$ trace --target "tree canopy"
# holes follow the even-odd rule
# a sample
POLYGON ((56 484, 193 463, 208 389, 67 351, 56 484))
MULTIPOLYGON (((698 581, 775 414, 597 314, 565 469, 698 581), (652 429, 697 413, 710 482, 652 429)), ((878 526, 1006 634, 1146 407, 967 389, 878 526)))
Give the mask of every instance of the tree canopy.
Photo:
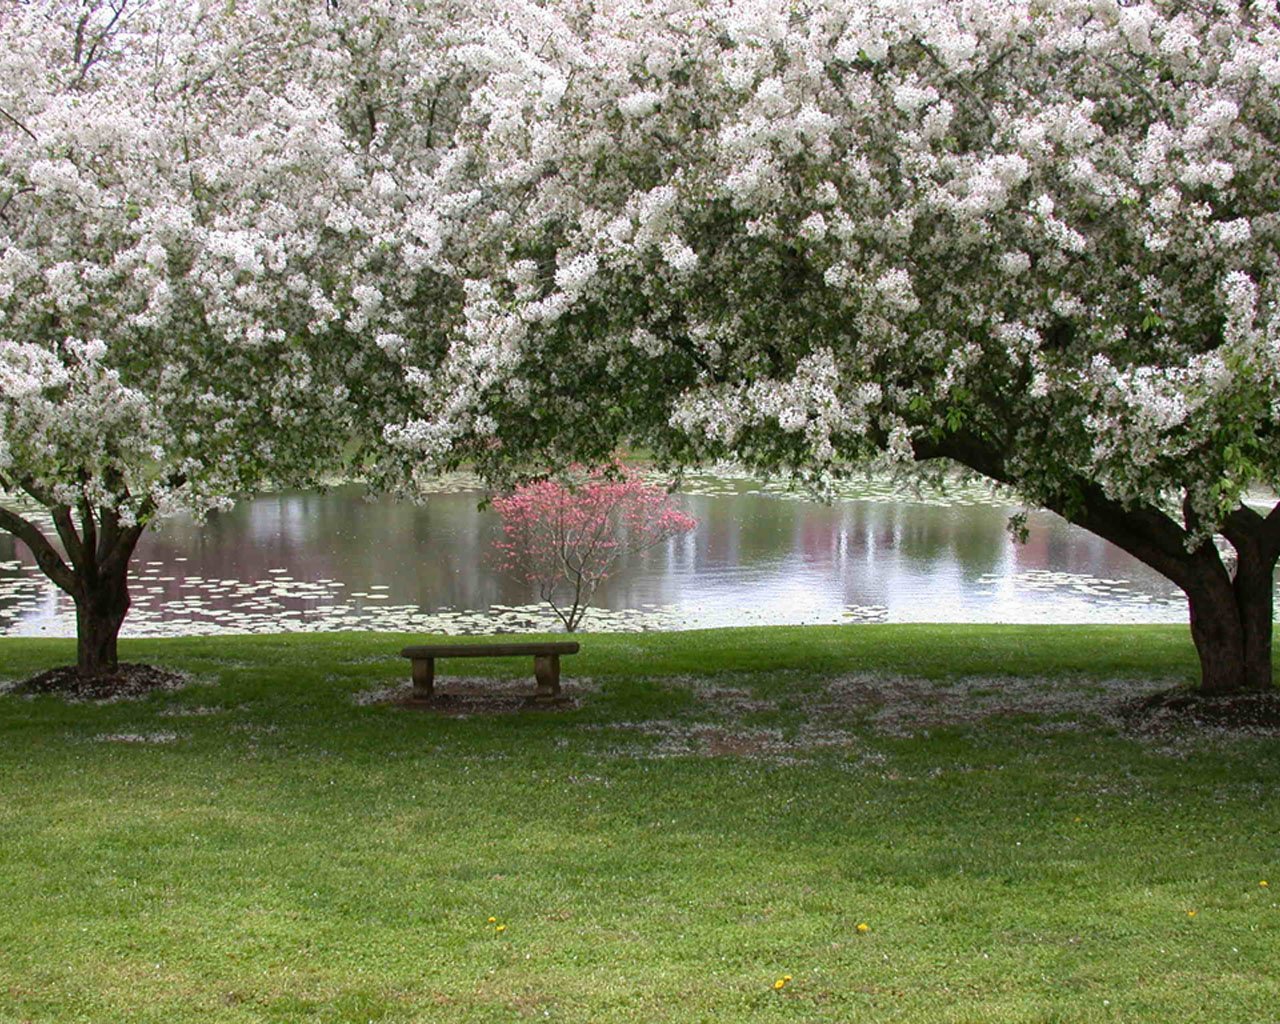
MULTIPOLYGON (((438 385, 473 398, 469 418, 450 415, 448 429, 483 458, 598 456, 625 435, 678 462, 730 456, 819 479, 875 461, 954 460, 1110 539, 1172 579, 1188 593, 1207 686, 1269 685, 1272 577, 1280 542, 1280 509, 1264 496, 1280 487, 1280 277, 1276 276, 1280 180, 1280 18, 1274 4, 1078 2, 762 0, 511 6, 468 62, 486 75, 461 126, 495 232, 475 232, 465 318, 438 385)), ((440 431, 436 396, 398 436, 407 442, 440 431)))
MULTIPOLYGON (((410 202, 401 183, 431 176, 433 141, 385 131, 382 93, 395 92, 399 112, 430 133, 412 102, 432 90, 434 49, 446 7, 396 5, 399 18, 418 18, 391 58, 382 48, 377 4, 346 14, 301 2, 215 5, 121 0, 46 0, 0 5, 0 493, 0 524, 31 548, 45 573, 76 600, 84 671, 114 667, 116 633, 127 609, 127 562, 142 530, 155 518, 177 512, 206 513, 257 487, 308 483, 339 466, 363 417, 378 417, 404 376, 374 333, 389 276, 379 227, 410 202), (394 149, 408 140, 420 144, 412 156, 394 149)), ((443 323, 430 307, 452 291, 414 294, 416 315, 443 323)))
MULTIPOLYGON (((1184 588, 1208 689, 1270 685, 1273 571, 1280 548, 1280 409, 1280 210, 1280 14, 1273 3, 1083 0, 523 0, 499 5, 274 1, 216 6, 46 0, 0 7, 0 488, 23 491, 49 509, 72 563, 86 532, 131 531, 167 509, 206 509, 266 480, 305 480, 355 435, 368 441, 370 482, 389 488, 466 459, 495 477, 521 467, 605 461, 619 441, 643 445, 671 464, 727 457, 820 482, 870 464, 963 464, 1116 543, 1184 588)), ((35 527, 5 506, 0 523, 41 550, 35 527)), ((51 546, 40 558, 56 581, 66 566, 51 546)))

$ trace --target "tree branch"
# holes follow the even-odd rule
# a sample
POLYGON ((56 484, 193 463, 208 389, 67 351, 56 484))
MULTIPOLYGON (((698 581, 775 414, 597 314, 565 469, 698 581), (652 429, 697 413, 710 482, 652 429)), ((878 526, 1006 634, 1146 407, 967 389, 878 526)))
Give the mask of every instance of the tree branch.
POLYGON ((83 84, 90 69, 103 58, 103 54, 98 53, 99 49, 112 33, 125 10, 128 0, 121 0, 120 4, 111 6, 112 16, 108 23, 90 44, 88 52, 84 54, 85 31, 91 13, 86 13, 77 25, 73 59, 79 66, 78 74, 69 87, 76 90, 83 84))
POLYGON ((38 137, 24 124, 17 118, 2 108, 0 108, 0 116, 2 116, 26 134, 32 141, 39 142, 38 137))
POLYGON ((0 220, 7 222, 7 212, 9 207, 15 198, 26 193, 33 193, 37 190, 31 186, 27 186, 15 190, 7 196, 2 204, 0 204, 0 220))
POLYGON ((68 557, 76 571, 88 582, 92 582, 94 566, 72 520, 70 507, 66 505, 55 505, 50 510, 53 521, 68 557))
POLYGON ((34 480, 29 478, 17 480, 17 486, 34 501, 47 508, 52 508, 59 504, 50 493, 41 488, 34 480))
POLYGON ((109 558, 116 545, 119 535, 119 518, 115 511, 105 506, 100 509, 100 527, 98 537, 97 561, 100 566, 109 558))
POLYGON ((74 597, 78 589, 78 581, 75 573, 67 566, 62 557, 35 524, 0 506, 0 528, 11 534, 24 543, 31 552, 43 573, 61 589, 74 597))
POLYGON ((100 565, 101 575, 109 577, 116 573, 124 571, 125 567, 130 559, 145 528, 143 524, 136 524, 118 532, 116 540, 105 560, 100 565))
POLYGON ((82 497, 80 504, 81 528, 85 549, 96 557, 97 553, 97 530, 92 507, 87 499, 82 497))
POLYGON ((919 48, 948 78, 949 84, 954 84, 970 99, 987 122, 988 126, 994 130, 996 126, 995 118, 986 102, 961 75, 952 71, 931 46, 919 37, 912 37, 911 42, 919 48))
POLYGON ((1230 513, 1222 524, 1221 533, 1239 553, 1246 548, 1252 548, 1259 558, 1272 566, 1280 555, 1280 504, 1276 505, 1265 518, 1255 510, 1242 504, 1230 513))
MULTIPOLYGON (((1061 488, 1059 495, 1042 498, 1044 505, 1067 520, 1096 534, 1137 558, 1185 590, 1203 580, 1205 572, 1227 574, 1214 544, 1206 542, 1191 552, 1187 550, 1188 532, 1159 510, 1148 506, 1127 507, 1107 495, 1097 483, 1077 475, 1061 488)), ((970 435, 957 433, 938 441, 923 439, 912 441, 917 462, 935 458, 949 458, 997 482, 1016 487, 1017 482, 1007 470, 1002 453, 970 435)))
POLYGON ((1276 550, 1280 552, 1280 502, 1278 502, 1264 520, 1264 530, 1267 540, 1276 550))

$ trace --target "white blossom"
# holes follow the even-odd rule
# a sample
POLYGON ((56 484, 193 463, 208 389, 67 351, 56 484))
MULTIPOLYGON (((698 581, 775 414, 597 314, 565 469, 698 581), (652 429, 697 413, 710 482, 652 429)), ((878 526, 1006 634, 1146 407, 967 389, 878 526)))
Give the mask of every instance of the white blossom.
POLYGON ((599 266, 598 258, 592 252, 577 254, 556 270, 555 277, 556 285, 565 293, 577 293, 583 290, 596 274, 599 266))
POLYGON ((664 261, 676 272, 682 274, 687 274, 693 271, 698 265, 698 255, 676 235, 670 235, 661 243, 661 250, 664 261))
POLYGON ((642 90, 618 99, 618 106, 623 115, 629 118, 636 119, 645 117, 657 109, 662 99, 661 93, 650 90, 642 90))
POLYGON ((910 313, 919 308, 919 302, 913 290, 910 274, 904 269, 899 268, 887 271, 876 280, 874 287, 881 299, 889 306, 901 312, 910 313))

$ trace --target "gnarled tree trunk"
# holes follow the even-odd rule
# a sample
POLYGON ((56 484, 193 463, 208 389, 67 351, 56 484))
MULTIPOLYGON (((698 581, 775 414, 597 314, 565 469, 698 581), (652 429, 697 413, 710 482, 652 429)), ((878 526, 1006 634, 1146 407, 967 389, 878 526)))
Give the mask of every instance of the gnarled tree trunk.
POLYGON ((1274 575, 1280 540, 1280 506, 1266 519, 1243 506, 1234 512, 1223 533, 1237 551, 1235 571, 1229 570, 1216 546, 1208 540, 1188 551, 1189 530, 1152 508, 1123 508, 1095 487, 1088 490, 1083 508, 1054 509, 1070 521, 1093 531, 1152 567, 1178 585, 1188 597, 1191 635, 1201 664, 1201 692, 1218 694, 1271 689, 1273 682, 1271 651, 1274 575))
POLYGON ((128 577, 129 562, 143 529, 140 525, 123 526, 116 512, 108 508, 97 509, 82 507, 80 531, 76 530, 68 508, 54 509, 54 520, 73 567, 75 586, 69 591, 75 601, 77 616, 77 667, 82 677, 112 673, 118 668, 118 635, 129 608, 128 577))
POLYGON ((144 527, 136 523, 124 525, 115 509, 105 507, 94 509, 86 503, 79 508, 79 525, 74 520, 70 506, 54 503, 34 487, 23 486, 27 493, 50 511, 65 553, 65 557, 33 521, 0 506, 0 527, 26 544, 47 577, 74 600, 77 614, 77 668, 82 676, 109 674, 118 667, 118 636, 129 608, 128 565, 144 527))
POLYGON ((1240 587, 1241 576, 1258 576, 1257 566, 1238 570, 1235 581, 1216 581, 1211 585, 1196 583, 1188 591, 1191 631, 1201 665, 1201 689, 1208 693, 1223 693, 1247 690, 1264 690, 1272 687, 1271 641, 1272 587, 1240 587))
POLYGON ((112 673, 118 668, 118 636, 130 605, 127 583, 127 563, 123 563, 108 577, 99 575, 95 585, 83 585, 80 592, 75 595, 77 624, 77 667, 81 676, 92 676, 112 673))
MULTIPOLYGON (((1272 639, 1274 624, 1274 594, 1276 565, 1280 557, 1280 504, 1265 517, 1243 505, 1232 513, 1223 525, 1222 532, 1237 554, 1237 562, 1231 582, 1231 595, 1217 594, 1210 603, 1214 609, 1232 608, 1239 637, 1239 665, 1233 669, 1241 684, 1227 689, 1266 690, 1273 685, 1272 639)), ((1209 690, 1209 670, 1205 669, 1205 657, 1211 647, 1196 641, 1204 671, 1204 687, 1209 690)), ((1193 636, 1197 628, 1197 597, 1188 590, 1192 605, 1193 636)), ((1221 674, 1215 666, 1214 676, 1221 674)))
MULTIPOLYGON (((1243 505, 1230 514, 1220 530, 1237 553, 1235 571, 1229 570, 1216 546, 1208 540, 1189 548, 1197 527, 1189 504, 1182 525, 1156 507, 1126 506, 1108 496, 1097 483, 1078 477, 1058 494, 1044 498, 1044 504, 1064 518, 1115 544, 1178 585, 1188 597, 1191 634, 1201 663, 1201 692, 1218 694, 1265 690, 1273 687, 1272 646, 1275 567, 1280 556, 1280 503, 1266 517, 1243 505)), ((939 442, 916 442, 917 459, 948 457, 998 482, 1016 486, 998 449, 973 437, 956 435, 939 442)))

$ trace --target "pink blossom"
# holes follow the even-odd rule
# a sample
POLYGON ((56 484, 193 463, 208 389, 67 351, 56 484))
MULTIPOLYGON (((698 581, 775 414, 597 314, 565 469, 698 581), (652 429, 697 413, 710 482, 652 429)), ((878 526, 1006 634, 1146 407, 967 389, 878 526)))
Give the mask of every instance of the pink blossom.
POLYGON ((665 490, 645 483, 635 471, 616 465, 588 470, 578 465, 570 468, 566 480, 550 479, 520 485, 508 496, 496 498, 492 504, 503 520, 504 539, 496 543, 500 566, 514 576, 536 586, 540 597, 547 601, 570 633, 578 627, 598 585, 609 576, 621 555, 639 552, 694 529, 697 521, 679 509, 665 490), (568 594, 567 608, 559 595, 568 594))

